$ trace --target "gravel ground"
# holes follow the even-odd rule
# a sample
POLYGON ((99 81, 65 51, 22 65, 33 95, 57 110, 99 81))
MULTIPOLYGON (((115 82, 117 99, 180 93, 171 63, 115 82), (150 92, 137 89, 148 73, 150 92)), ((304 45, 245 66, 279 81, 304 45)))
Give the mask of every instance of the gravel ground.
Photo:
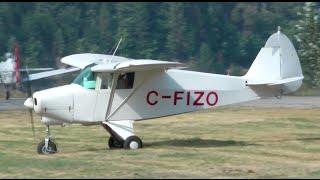
POLYGON ((22 98, 14 98, 7 100, 1 99, 0 102, 0 112, 4 110, 22 109, 26 109, 23 104, 26 99, 22 98))

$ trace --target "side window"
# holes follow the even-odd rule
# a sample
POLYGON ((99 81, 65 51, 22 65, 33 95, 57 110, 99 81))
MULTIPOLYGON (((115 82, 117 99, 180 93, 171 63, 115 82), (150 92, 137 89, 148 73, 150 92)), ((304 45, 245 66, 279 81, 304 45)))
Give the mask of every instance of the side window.
POLYGON ((100 74, 101 80, 101 85, 100 89, 107 89, 110 87, 108 87, 111 76, 110 78, 110 74, 106 73, 102 73, 100 74))
POLYGON ((83 79, 83 87, 87 88, 88 89, 95 89, 96 84, 96 80, 95 80, 96 78, 94 73, 90 72, 91 73, 86 74, 83 79))
POLYGON ((127 73, 123 73, 119 75, 116 89, 131 89, 133 88, 134 78, 135 73, 133 72, 129 72, 127 73))
POLYGON ((74 79, 73 83, 78 84, 88 89, 95 89, 96 83, 96 74, 91 71, 91 66, 88 66, 88 67, 81 71, 81 73, 74 79))
POLYGON ((101 84, 101 89, 108 89, 108 79, 107 78, 103 78, 101 84))

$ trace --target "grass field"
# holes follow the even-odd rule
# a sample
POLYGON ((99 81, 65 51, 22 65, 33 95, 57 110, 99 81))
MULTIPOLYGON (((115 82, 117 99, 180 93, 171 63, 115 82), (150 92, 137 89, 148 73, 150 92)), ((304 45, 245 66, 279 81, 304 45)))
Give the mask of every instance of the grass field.
POLYGON ((28 111, 10 111, 0 112, 0 178, 320 178, 320 109, 279 109, 271 108, 267 109, 243 107, 239 108, 232 108, 231 107, 180 115, 135 123, 136 134, 144 141, 144 148, 136 151, 128 150, 112 150, 106 149, 109 135, 101 126, 90 126, 72 125, 64 127, 52 126, 51 130, 57 144, 59 152, 53 155, 37 155, 36 150, 37 144, 42 140, 45 134, 45 128, 39 121, 39 117, 36 117, 36 138, 33 140, 28 111))

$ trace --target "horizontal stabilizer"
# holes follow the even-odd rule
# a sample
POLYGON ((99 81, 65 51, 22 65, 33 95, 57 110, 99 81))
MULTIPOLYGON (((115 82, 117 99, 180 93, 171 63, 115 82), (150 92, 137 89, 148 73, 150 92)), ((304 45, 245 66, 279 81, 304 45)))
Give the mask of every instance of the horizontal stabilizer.
POLYGON ((259 85, 270 85, 268 86, 277 85, 285 84, 301 80, 305 77, 301 76, 298 76, 300 77, 295 77, 283 79, 275 80, 272 82, 252 82, 248 81, 246 84, 250 86, 259 85))
POLYGON ((278 80, 273 83, 269 84, 270 85, 276 85, 285 84, 301 80, 305 77, 302 76, 298 76, 300 77, 295 77, 289 78, 278 80))

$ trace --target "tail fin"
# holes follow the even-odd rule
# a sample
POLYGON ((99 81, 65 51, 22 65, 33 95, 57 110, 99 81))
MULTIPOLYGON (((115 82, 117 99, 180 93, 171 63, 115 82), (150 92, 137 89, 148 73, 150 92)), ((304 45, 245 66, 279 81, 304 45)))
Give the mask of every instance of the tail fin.
POLYGON ((244 76, 247 80, 247 85, 251 86, 256 85, 261 85, 276 86, 284 94, 290 93, 295 91, 301 86, 303 77, 301 67, 297 53, 292 43, 287 36, 281 33, 279 28, 277 33, 270 36, 265 45, 260 51, 257 56, 246 75, 244 76))

